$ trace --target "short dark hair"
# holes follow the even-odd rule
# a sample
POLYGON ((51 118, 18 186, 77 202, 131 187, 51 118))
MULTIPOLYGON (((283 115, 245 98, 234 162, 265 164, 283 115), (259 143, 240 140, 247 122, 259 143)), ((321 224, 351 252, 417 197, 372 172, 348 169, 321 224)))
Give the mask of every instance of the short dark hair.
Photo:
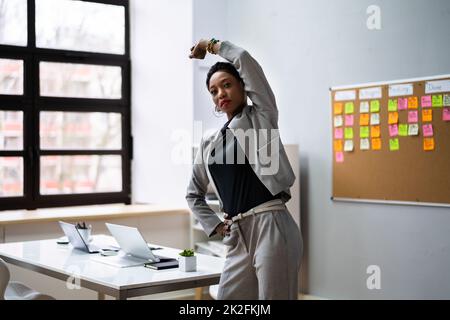
POLYGON ((210 79, 215 72, 219 71, 223 71, 228 73, 233 76, 239 81, 243 84, 244 84, 244 80, 240 77, 239 73, 235 67, 231 63, 223 62, 217 62, 209 69, 206 80, 206 86, 209 91, 209 87, 210 79))

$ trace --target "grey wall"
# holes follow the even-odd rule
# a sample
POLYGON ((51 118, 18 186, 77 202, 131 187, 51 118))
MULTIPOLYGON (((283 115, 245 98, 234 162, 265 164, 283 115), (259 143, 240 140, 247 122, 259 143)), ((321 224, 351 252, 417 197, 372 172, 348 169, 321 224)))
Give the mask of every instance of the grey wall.
MULTIPOLYGON (((450 210, 446 208, 345 203, 330 202, 331 188, 331 123, 328 98, 330 86, 428 76, 450 73, 450 0, 392 0, 388 1, 346 0, 335 1, 313 0, 290 1, 248 0, 227 0, 227 34, 229 40, 248 49, 260 62, 275 92, 280 110, 280 129, 285 143, 296 143, 300 144, 302 205, 302 227, 306 244, 302 285, 304 292, 327 298, 354 299, 373 299, 450 298, 450 284, 448 273, 450 266, 450 210), (381 8, 382 30, 369 31, 366 26, 366 8, 373 3, 381 8), (381 267, 381 290, 368 290, 366 286, 366 268, 373 264, 381 267)), ((368 168, 367 174, 376 174, 368 168)))

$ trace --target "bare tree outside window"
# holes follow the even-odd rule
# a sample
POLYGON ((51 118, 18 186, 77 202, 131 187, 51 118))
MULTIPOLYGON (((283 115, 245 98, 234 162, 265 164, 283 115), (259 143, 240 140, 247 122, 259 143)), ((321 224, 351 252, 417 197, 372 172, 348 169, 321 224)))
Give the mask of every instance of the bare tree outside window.
POLYGON ((121 149, 121 139, 122 135, 121 122, 121 115, 117 113, 83 112, 57 112, 48 111, 40 113, 40 144, 42 149, 47 150, 60 149, 64 150, 77 149, 79 150, 84 149, 117 150, 121 149))
POLYGON ((124 7, 118 6, 78 1, 64 0, 36 0, 36 43, 38 47, 60 49, 97 52, 119 54, 125 53, 125 32, 124 7))
POLYGON ((13 95, 23 95, 24 79, 23 62, 22 60, 8 59, 0 59, 0 94, 13 95))
POLYGON ((27 46, 27 0, 0 0, 0 44, 8 45, 27 46))
POLYGON ((120 99, 122 82, 121 73, 121 68, 114 66, 106 66, 82 64, 45 62, 40 62, 40 92, 41 96, 59 97, 98 98, 105 99, 120 99))
POLYGON ((90 156, 80 155, 78 156, 47 156, 41 157, 41 180, 40 193, 45 195, 54 194, 68 194, 106 192, 118 192, 122 190, 121 169, 121 161, 120 156, 90 156))

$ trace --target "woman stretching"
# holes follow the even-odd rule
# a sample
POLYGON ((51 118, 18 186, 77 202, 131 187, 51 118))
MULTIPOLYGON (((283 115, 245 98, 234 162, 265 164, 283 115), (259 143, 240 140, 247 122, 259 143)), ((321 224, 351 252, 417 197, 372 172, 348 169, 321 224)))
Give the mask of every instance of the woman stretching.
POLYGON ((219 55, 230 62, 219 62, 212 66, 207 74, 206 85, 210 93, 217 112, 224 112, 228 119, 222 128, 209 138, 203 138, 193 166, 193 170, 186 197, 189 206, 208 236, 218 233, 223 237, 223 242, 228 248, 224 269, 220 279, 218 298, 226 300, 233 299, 297 299, 298 291, 298 274, 303 247, 300 231, 284 204, 291 198, 289 189, 295 180, 295 176, 289 163, 278 132, 278 112, 274 95, 259 64, 245 50, 226 41, 213 40, 200 40, 191 50, 190 58, 203 59, 207 52, 219 55), (205 196, 209 183, 217 196, 225 218, 223 222, 206 203, 205 196), (247 105, 247 97, 251 100, 253 104, 247 105))

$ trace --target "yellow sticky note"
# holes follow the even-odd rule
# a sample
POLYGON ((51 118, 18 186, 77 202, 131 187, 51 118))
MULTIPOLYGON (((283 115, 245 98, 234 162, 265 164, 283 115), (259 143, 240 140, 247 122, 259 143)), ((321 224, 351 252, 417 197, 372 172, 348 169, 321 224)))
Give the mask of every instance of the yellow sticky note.
POLYGON ((398 122, 398 112, 389 112, 388 117, 388 124, 397 124, 398 122))
POLYGON ((397 111, 397 99, 389 99, 388 102, 388 111, 392 111, 391 112, 397 111))
POLYGON ((352 102, 346 102, 345 105, 345 114, 352 114, 354 111, 354 103, 352 102))
POLYGON ((389 139, 389 145, 390 151, 395 151, 399 150, 399 139, 397 138, 392 138, 394 139, 389 139))
POLYGON ((379 112, 380 110, 380 104, 379 100, 371 100, 370 103, 370 112, 379 112))
POLYGON ((360 120, 359 122, 360 126, 365 126, 369 125, 370 117, 370 115, 368 114, 361 114, 360 116, 360 120))
POLYGON ((408 136, 408 124, 399 124, 398 128, 399 132, 398 135, 401 136, 408 136))
POLYGON ((369 136, 369 127, 367 126, 361 126, 360 129, 360 138, 368 138, 369 136))
POLYGON ((414 96, 413 97, 409 97, 408 100, 408 109, 417 109, 418 107, 418 97, 414 96))
POLYGON ((380 150, 381 148, 381 139, 379 138, 372 138, 371 140, 372 146, 372 150, 380 150))
POLYGON ((334 148, 335 152, 339 152, 343 150, 343 145, 342 140, 334 140, 334 148))
POLYGON ((337 115, 342 114, 343 108, 343 103, 341 102, 338 102, 334 103, 334 114, 337 115))
POLYGON ((344 131, 344 135, 345 139, 353 139, 353 128, 349 127, 346 127, 344 131))
POLYGON ((431 122, 432 120, 432 110, 430 109, 423 109, 422 112, 422 121, 425 122, 431 122))
POLYGON ((424 151, 430 151, 434 150, 435 145, 434 142, 434 138, 424 138, 423 143, 423 147, 424 151))
POLYGON ((380 126, 371 126, 371 138, 379 138, 380 136, 380 126))
POLYGON ((432 107, 442 107, 443 105, 443 95, 432 95, 432 107))

